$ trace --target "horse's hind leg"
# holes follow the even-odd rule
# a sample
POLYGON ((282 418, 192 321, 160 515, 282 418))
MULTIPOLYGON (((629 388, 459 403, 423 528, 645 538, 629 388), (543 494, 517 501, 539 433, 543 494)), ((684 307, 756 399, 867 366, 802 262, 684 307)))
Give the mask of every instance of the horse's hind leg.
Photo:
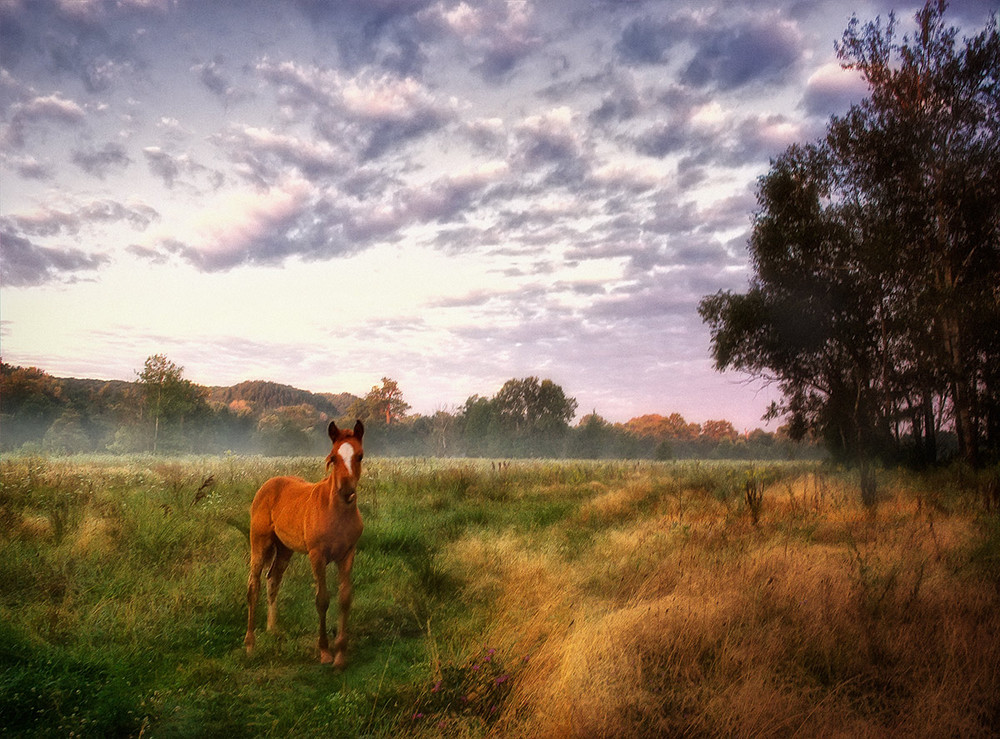
POLYGON ((275 553, 273 537, 270 532, 265 535, 255 535, 251 532, 251 561, 247 592, 248 614, 248 623, 244 643, 247 653, 251 653, 255 645, 255 613, 260 591, 260 577, 265 564, 273 558, 275 553))
POLYGON ((267 623, 267 631, 275 631, 277 627, 277 599, 283 576, 291 558, 293 551, 276 539, 274 546, 275 551, 274 557, 267 574, 267 598, 268 602, 267 623))

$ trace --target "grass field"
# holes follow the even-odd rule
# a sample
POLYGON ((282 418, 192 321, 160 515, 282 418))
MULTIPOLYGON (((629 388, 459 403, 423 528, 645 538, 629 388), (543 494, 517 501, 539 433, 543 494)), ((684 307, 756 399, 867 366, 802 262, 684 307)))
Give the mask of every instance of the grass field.
POLYGON ((0 734, 54 736, 845 736, 995 736, 1000 729, 1000 532, 996 513, 984 512, 975 477, 952 470, 919 477, 883 471, 877 509, 863 508, 853 477, 807 464, 514 462, 499 468, 489 461, 369 460, 358 494, 366 526, 356 562, 350 663, 343 673, 318 664, 311 573, 304 557, 293 558, 281 595, 279 636, 260 631, 253 657, 244 654, 248 505, 258 485, 273 474, 322 475, 321 459, 182 458, 5 459, 0 476, 0 734))

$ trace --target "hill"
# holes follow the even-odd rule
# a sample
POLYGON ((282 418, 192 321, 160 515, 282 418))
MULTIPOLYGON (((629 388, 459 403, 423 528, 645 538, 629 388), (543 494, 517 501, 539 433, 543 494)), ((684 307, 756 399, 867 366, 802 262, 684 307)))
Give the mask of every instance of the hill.
POLYGON ((207 388, 209 402, 227 405, 240 401, 248 403, 255 415, 275 408, 307 404, 331 417, 343 416, 358 397, 349 393, 315 393, 283 384, 268 381, 252 380, 225 387, 215 386, 207 388))
MULTIPOLYGON (((141 390, 137 382, 54 376, 38 368, 13 366, 4 363, 0 369, 0 449, 7 451, 30 447, 52 452, 139 451, 150 448, 148 410, 141 400, 141 390)), ((278 443, 284 437, 293 438, 297 449, 312 451, 310 438, 324 438, 327 419, 343 417, 359 398, 349 393, 316 393, 273 382, 249 381, 228 387, 206 387, 191 383, 181 405, 168 406, 159 420, 162 448, 172 451, 238 451, 289 452, 288 443, 278 443)))

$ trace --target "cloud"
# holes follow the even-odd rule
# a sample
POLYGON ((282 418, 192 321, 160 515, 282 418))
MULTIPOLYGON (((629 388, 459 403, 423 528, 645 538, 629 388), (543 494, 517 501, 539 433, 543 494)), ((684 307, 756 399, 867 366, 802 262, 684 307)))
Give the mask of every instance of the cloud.
POLYGON ((132 161, 120 144, 109 142, 99 149, 74 150, 72 154, 72 161, 84 171, 101 179, 105 177, 109 170, 113 168, 126 168, 132 161))
POLYGON ((17 172, 17 174, 27 180, 50 180, 54 175, 51 165, 39 160, 33 156, 12 156, 8 153, 0 153, 0 162, 4 162, 8 164, 10 169, 17 172))
POLYGON ((351 250, 342 235, 337 216, 331 216, 329 204, 323 201, 305 180, 290 180, 265 190, 231 190, 209 199, 199 211, 193 212, 183 223, 176 223, 151 235, 148 243, 135 245, 131 252, 141 254, 151 249, 162 255, 164 251, 177 254, 201 270, 209 272, 227 270, 239 265, 250 263, 262 264, 279 262, 292 254, 329 257, 351 250))
POLYGON ((352 170, 352 159, 344 148, 335 146, 329 141, 312 140, 273 131, 265 128, 233 125, 212 139, 227 153, 231 161, 237 163, 240 173, 263 185, 296 172, 309 179, 313 179, 345 174, 352 170))
POLYGON ((406 191, 403 200, 406 220, 415 223, 424 223, 432 221, 446 221, 474 208, 478 198, 484 197, 492 186, 505 181, 510 171, 506 162, 494 161, 484 163, 476 167, 440 178, 432 182, 428 186, 416 185, 406 191))
MULTIPOLYGON (((145 147, 143 152, 151 171, 162 179, 168 188, 173 188, 175 181, 180 173, 181 169, 178 159, 164 151, 158 147, 145 147)), ((186 162, 186 155, 180 159, 186 162)))
POLYGON ((597 126, 628 121, 633 119, 645 110, 647 106, 642 93, 631 77, 620 76, 605 89, 601 104, 590 113, 589 119, 591 123, 597 126))
POLYGON ((610 161, 603 164, 595 165, 589 175, 587 182, 592 188, 606 196, 623 195, 634 197, 664 186, 665 174, 661 166, 644 162, 628 163, 621 161, 610 161))
POLYGON ((614 47, 621 61, 634 65, 666 64, 680 57, 688 47, 694 46, 694 52, 684 64, 679 77, 681 83, 693 87, 729 90, 757 81, 777 82, 799 61, 804 52, 804 38, 794 23, 775 17, 750 17, 727 20, 720 12, 708 13, 683 10, 668 18, 644 17, 635 19, 626 25, 614 47))
POLYGON ((373 159, 408 142, 438 129, 455 117, 454 104, 450 101, 440 101, 416 78, 366 72, 359 75, 345 75, 338 70, 286 61, 280 62, 264 59, 256 65, 257 73, 274 87, 278 102, 288 110, 290 121, 312 112, 317 133, 334 145, 348 141, 362 160, 373 159))
POLYGON ((651 125, 635 137, 635 149, 644 155, 660 158, 695 147, 701 148, 711 144, 712 138, 709 134, 692 130, 689 122, 683 118, 674 118, 651 125))
POLYGON ((471 66, 484 80, 496 82, 509 75, 519 63, 540 46, 542 39, 537 31, 531 3, 520 0, 486 0, 482 2, 469 3, 464 1, 447 7, 440 1, 420 15, 422 19, 431 21, 458 40, 471 61, 471 66))
POLYGON ((79 127, 84 123, 85 112, 82 106, 57 92, 52 94, 41 96, 35 96, 25 101, 16 103, 12 106, 10 120, 3 138, 10 145, 15 148, 21 148, 25 145, 27 133, 41 130, 44 125, 51 124, 61 127, 79 127))
POLYGON ((24 58, 41 59, 53 73, 78 79, 89 93, 106 92, 126 76, 132 75, 144 65, 136 54, 131 38, 136 23, 149 18, 157 3, 127 2, 113 4, 88 0, 40 0, 36 2, 7 2, 0 5, 0 26, 5 54, 5 66, 15 70, 24 58))
POLYGON ((74 276, 80 272, 92 271, 111 260, 104 254, 89 254, 73 247, 63 249, 39 246, 0 224, 0 278, 5 287, 32 287, 51 282, 65 276, 74 276))
MULTIPOLYGON (((246 263, 278 263, 294 255, 310 259, 329 258, 352 254, 379 243, 391 243, 403 238, 408 228, 425 225, 460 223, 495 196, 497 190, 508 186, 511 172, 507 162, 492 159, 427 181, 382 183, 374 193, 350 186, 351 178, 308 177, 296 167, 283 169, 276 166, 267 172, 271 180, 252 178, 256 187, 221 193, 204 201, 200 210, 188 214, 186 220, 152 234, 145 244, 136 244, 131 252, 144 256, 175 254, 204 271, 221 271, 246 263)), ((233 131, 237 138, 245 136, 268 152, 278 151, 287 160, 301 161, 305 154, 330 153, 324 142, 307 142, 261 130, 233 131)))
POLYGON ((776 19, 755 21, 743 27, 719 29, 702 35, 696 52, 680 75, 680 82, 697 87, 716 87, 722 90, 728 90, 758 81, 774 82, 780 80, 799 60, 803 53, 803 37, 794 24, 776 19))
POLYGON ((224 72, 226 61, 222 55, 216 55, 212 61, 197 63, 191 67, 191 71, 197 74, 199 80, 207 89, 228 105, 248 99, 252 95, 249 91, 237 87, 224 72))
POLYGON ((808 78, 801 104, 808 114, 827 117, 844 112, 853 104, 859 103, 869 95, 869 86, 857 71, 842 68, 839 63, 831 62, 820 67, 808 78))
POLYGON ((60 210, 50 206, 9 216, 6 221, 14 226, 22 234, 37 237, 48 237, 62 235, 76 235, 84 228, 97 225, 112 223, 124 223, 137 230, 143 230, 159 218, 159 214, 152 208, 143 204, 126 205, 113 200, 101 199, 88 202, 68 210, 60 210))
POLYGON ((221 172, 202 165, 191 158, 187 153, 175 154, 166 151, 157 145, 143 148, 142 152, 152 173, 161 178, 168 189, 173 189, 180 181, 195 192, 199 192, 199 185, 210 190, 218 189, 224 183, 224 177, 221 172))
POLYGON ((667 61, 667 53, 674 43, 699 32, 700 26, 691 16, 681 15, 673 19, 658 19, 648 15, 633 20, 624 29, 614 48, 621 59, 627 63, 638 64, 657 64, 667 61))
POLYGON ((425 22, 422 15, 431 0, 374 0, 370 2, 316 2, 312 0, 297 0, 296 5, 314 26, 318 35, 325 40, 331 38, 337 49, 341 65, 351 71, 367 65, 397 75, 407 76, 419 73, 426 61, 425 46, 425 22))
POLYGON ((791 144, 806 138, 807 131, 801 121, 782 113, 762 114, 741 114, 737 111, 724 108, 716 101, 698 105, 691 102, 671 107, 661 120, 638 131, 630 140, 638 153, 661 159, 671 156, 679 156, 678 175, 695 170, 698 180, 701 176, 696 170, 712 165, 738 167, 758 162, 765 166, 770 157, 775 156, 791 144))
POLYGON ((516 149, 513 156, 526 171, 541 171, 547 174, 545 181, 551 184, 566 184, 578 181, 585 176, 591 165, 586 154, 586 141, 573 110, 565 105, 535 115, 526 117, 515 127, 516 149))
POLYGON ((413 78, 367 77, 343 79, 336 92, 336 106, 318 119, 318 130, 336 142, 339 138, 345 121, 364 143, 361 153, 361 159, 371 159, 405 142, 437 129, 452 115, 449 109, 437 103, 423 85, 413 78))

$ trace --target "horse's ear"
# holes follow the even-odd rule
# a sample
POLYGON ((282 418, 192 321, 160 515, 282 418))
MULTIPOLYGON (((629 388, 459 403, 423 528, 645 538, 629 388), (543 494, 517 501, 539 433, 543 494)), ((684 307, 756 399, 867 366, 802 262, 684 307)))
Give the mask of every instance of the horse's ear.
POLYGON ((331 440, 331 441, 335 441, 340 432, 334 421, 331 421, 328 428, 328 434, 331 440))
POLYGON ((358 440, 362 439, 364 432, 364 426, 361 420, 359 418, 356 422, 354 429, 354 435, 358 440))

